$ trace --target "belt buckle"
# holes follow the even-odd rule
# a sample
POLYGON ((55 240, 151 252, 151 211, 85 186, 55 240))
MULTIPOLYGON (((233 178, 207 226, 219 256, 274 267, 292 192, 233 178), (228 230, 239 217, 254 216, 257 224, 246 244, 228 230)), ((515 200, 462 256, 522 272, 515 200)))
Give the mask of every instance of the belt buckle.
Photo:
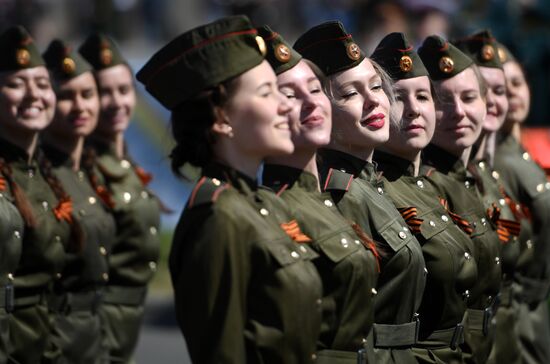
POLYGON ((456 350, 459 344, 463 343, 463 336, 464 328, 463 324, 459 323, 461 324, 457 324, 453 332, 453 335, 450 343, 450 347, 452 350, 456 350))
POLYGON ((15 303, 14 291, 14 287, 13 284, 9 283, 5 286, 5 308, 6 312, 10 313, 14 311, 15 303))
POLYGON ((489 331, 489 327, 493 312, 492 307, 488 307, 484 309, 483 322, 482 328, 484 336, 488 336, 489 331))

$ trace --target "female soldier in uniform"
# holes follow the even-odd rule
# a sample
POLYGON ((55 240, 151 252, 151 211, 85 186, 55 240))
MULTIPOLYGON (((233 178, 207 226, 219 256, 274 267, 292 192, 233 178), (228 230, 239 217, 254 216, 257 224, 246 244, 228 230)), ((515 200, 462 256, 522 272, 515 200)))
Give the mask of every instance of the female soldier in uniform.
POLYGON ((437 36, 429 36, 423 43, 418 52, 432 79, 437 97, 435 102, 437 126, 431 143, 424 151, 424 161, 436 170, 428 173, 429 178, 438 188, 442 203, 454 213, 453 218, 474 240, 474 255, 478 269, 478 279, 473 289, 463 292, 468 308, 466 318, 465 343, 463 349, 466 362, 486 363, 493 343, 492 315, 501 280, 500 245, 498 238, 481 200, 481 196, 475 185, 474 179, 467 174, 466 169, 473 145, 480 135, 486 112, 484 83, 472 60, 447 41, 437 36))
POLYGON ((82 154, 85 138, 96 128, 99 111, 99 98, 91 66, 75 51, 62 41, 54 40, 43 55, 52 77, 57 99, 54 120, 42 135, 42 148, 48 168, 60 181, 66 192, 70 194, 77 219, 83 231, 85 238, 78 252, 68 252, 66 258, 66 266, 61 279, 57 280, 48 303, 50 310, 56 312, 53 339, 61 349, 63 358, 69 363, 104 363, 107 355, 104 349, 102 341, 103 336, 98 311, 103 288, 108 281, 108 253, 115 236, 115 223, 113 217, 94 190, 81 167, 82 154))
POLYGON ((14 230, 14 236, 23 241, 20 261, 13 275, 9 279, 13 277, 14 297, 11 317, 9 321, 10 341, 13 350, 10 356, 13 362, 34 364, 56 360, 60 352, 51 341, 52 321, 46 302, 46 293, 53 281, 62 277, 66 244, 68 249, 72 249, 78 240, 77 226, 71 221, 72 209, 70 199, 60 200, 55 191, 56 181, 45 176, 35 157, 39 132, 49 125, 53 116, 55 104, 55 96, 46 67, 30 35, 22 27, 16 26, 7 29, 0 36, 0 125, 2 129, 0 145, 1 170, 4 178, 7 182, 4 186, 5 196, 15 202, 25 224, 24 231, 14 230))
POLYGON ((298 39, 294 47, 303 57, 312 61, 328 76, 328 93, 332 103, 333 126, 330 145, 320 151, 320 179, 323 190, 330 193, 344 217, 356 223, 370 236, 381 243, 388 251, 386 258, 382 260, 380 275, 378 279, 373 328, 370 345, 374 348, 375 362, 386 363, 417 363, 411 349, 417 340, 419 325, 417 313, 425 285, 425 265, 420 245, 397 210, 384 194, 384 184, 379 178, 371 158, 375 147, 387 141, 389 136, 391 83, 385 73, 366 58, 357 45, 339 22, 326 22, 309 30, 298 39))
POLYGON ((92 175, 92 182, 100 192, 112 209, 116 223, 116 236, 109 259, 108 284, 106 288, 100 312, 106 329, 106 344, 109 348, 111 361, 117 363, 126 363, 132 360, 132 356, 137 343, 144 310, 144 303, 148 284, 155 273, 159 252, 159 241, 158 237, 160 206, 158 199, 146 189, 151 176, 133 162, 127 152, 124 140, 124 133, 128 126, 135 106, 136 99, 132 73, 130 68, 111 39, 101 34, 93 34, 87 38, 79 49, 80 54, 94 67, 100 98, 100 113, 98 125, 89 140, 90 151, 85 151, 85 158, 93 160, 93 156, 102 175, 92 175))
POLYGON ((530 218, 532 237, 522 241, 521 254, 518 271, 513 275, 520 288, 519 292, 514 298, 519 307, 517 311, 518 319, 517 333, 521 359, 525 363, 550 363, 550 332, 547 300, 550 283, 550 223, 550 185, 542 168, 534 162, 530 156, 520 144, 520 127, 527 117, 530 103, 530 93, 522 67, 506 48, 499 44, 497 53, 502 61, 506 82, 509 107, 506 118, 497 138, 497 146, 495 156, 495 167, 511 198, 520 203, 516 206, 516 213, 525 215, 530 218))
POLYGON ((290 137, 288 115, 291 105, 278 91, 276 77, 268 62, 264 60, 265 44, 245 16, 233 16, 195 28, 177 37, 154 55, 138 73, 137 78, 156 99, 172 112, 171 120, 176 146, 171 154, 173 170, 177 175, 184 162, 202 168, 202 175, 194 188, 175 232, 170 257, 170 270, 175 293, 176 314, 192 360, 197 363, 309 363, 314 360, 321 319, 321 281, 311 260, 317 255, 307 244, 310 240, 286 211, 284 203, 272 192, 258 189, 255 177, 261 162, 267 156, 291 153, 294 149, 290 137))
POLYGON ((290 114, 290 127, 295 149, 291 156, 271 157, 267 159, 263 171, 263 183, 271 188, 285 200, 295 213, 303 232, 312 239, 311 246, 321 256, 314 261, 323 281, 323 326, 318 342, 318 363, 345 363, 354 364, 366 357, 364 341, 371 330, 374 318, 374 302, 376 279, 378 275, 377 251, 372 240, 355 225, 356 233, 350 223, 339 212, 328 194, 321 195, 316 160, 316 150, 329 144, 331 129, 331 106, 319 79, 311 68, 316 66, 306 61, 283 40, 281 36, 266 26, 257 30, 267 43, 267 58, 277 74, 279 90, 289 99, 294 101, 294 106, 290 114))
POLYGON ((463 293, 472 289, 477 278, 477 269, 473 254, 474 248, 471 238, 453 223, 452 218, 440 203, 436 188, 422 175, 421 152, 429 143, 435 130, 435 110, 428 73, 417 53, 402 33, 391 33, 382 40, 371 56, 395 80, 396 104, 402 106, 403 112, 400 122, 390 127, 390 137, 388 142, 378 148, 373 157, 382 172, 386 182, 386 192, 402 215, 421 244, 428 271, 426 287, 419 312, 421 322, 419 340, 414 349, 415 357, 422 363, 463 363, 462 353, 459 346, 463 341, 463 318, 467 308, 463 293))
POLYGON ((508 105, 506 94, 506 80, 498 54, 496 41, 488 31, 484 30, 454 42, 455 45, 471 58, 478 67, 487 87, 486 103, 487 113, 482 132, 473 149, 469 169, 477 180, 476 184, 480 190, 485 208, 489 211, 492 221, 496 224, 498 236, 501 243, 501 263, 503 274, 503 280, 496 314, 495 341, 491 357, 496 363, 505 362, 512 364, 521 362, 518 347, 517 338, 514 334, 517 319, 512 306, 513 284, 513 278, 519 262, 520 249, 519 236, 524 241, 531 238, 530 227, 530 221, 522 214, 514 213, 516 203, 509 198, 499 180, 499 174, 493 170, 493 164, 495 149, 496 132, 502 125, 506 116, 508 105))

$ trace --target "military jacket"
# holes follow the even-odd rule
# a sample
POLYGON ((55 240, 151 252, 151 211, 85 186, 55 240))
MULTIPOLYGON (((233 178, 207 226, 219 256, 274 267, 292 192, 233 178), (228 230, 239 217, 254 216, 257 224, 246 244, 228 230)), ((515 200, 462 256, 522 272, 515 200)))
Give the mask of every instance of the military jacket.
MULTIPOLYGON (((333 150, 325 149, 319 151, 321 163, 319 167, 322 190, 330 193, 339 210, 347 219, 356 223, 375 240, 387 247, 386 259, 382 259, 382 265, 377 286, 378 294, 375 301, 375 323, 386 325, 400 325, 416 320, 426 281, 426 268, 420 245, 397 210, 385 195, 383 181, 379 180, 375 165, 348 154, 333 150)), ((412 353, 403 352, 403 357, 398 356, 396 360, 412 361, 412 353)), ((390 360, 389 358, 377 356, 377 360, 390 360)), ((376 324, 373 335, 376 337, 376 324)), ((374 345, 379 346, 378 340, 374 345)))
POLYGON ((530 223, 528 219, 521 218, 519 214, 514 214, 510 206, 517 204, 509 198, 503 187, 498 180, 499 176, 498 172, 494 171, 486 160, 480 160, 478 161, 472 161, 470 165, 478 179, 477 184, 481 193, 483 203, 487 210, 490 218, 496 226, 501 245, 501 265, 505 280, 512 279, 517 266, 520 254, 520 244, 518 239, 520 236, 522 228, 529 229, 530 223))
POLYGON ((516 211, 523 212, 531 219, 533 238, 522 239, 522 250, 520 260, 521 280, 524 287, 524 299, 531 303, 537 303, 546 298, 548 293, 548 280, 550 276, 550 218, 550 183, 546 178, 544 171, 534 162, 530 156, 515 139, 512 135, 500 135, 495 155, 495 170, 499 173, 506 190, 512 199, 519 202, 516 211))
POLYGON ((156 271, 159 254, 159 238, 160 208, 159 201, 144 185, 140 179, 133 165, 127 158, 123 159, 118 158, 113 149, 109 146, 95 140, 92 145, 97 153, 97 165, 104 178, 104 183, 112 194, 114 203, 113 212, 116 223, 116 239, 113 244, 109 260, 109 285, 124 286, 145 286, 151 279, 156 271))
POLYGON ((115 222, 113 216, 108 211, 89 183, 83 171, 74 171, 72 167, 72 161, 69 155, 49 145, 44 145, 42 149, 52 165, 53 172, 60 181, 67 194, 71 197, 73 208, 73 213, 84 232, 85 238, 80 252, 68 252, 66 256, 66 264, 62 279, 57 281, 55 289, 59 293, 91 290, 106 284, 109 278, 108 255, 115 237, 115 222))
MULTIPOLYGON (((50 347, 51 318, 44 303, 43 297, 52 285, 53 281, 61 278, 65 262, 65 248, 70 235, 70 226, 65 220, 58 220, 55 213, 59 207, 59 201, 42 175, 35 159, 30 161, 26 152, 5 140, 0 140, 0 155, 9 165, 14 182, 23 190, 32 210, 37 224, 35 228, 26 227, 22 233, 12 232, 17 239, 22 238, 21 257, 14 274, 15 309, 10 320, 10 336, 13 340, 13 359, 21 363, 37 363, 41 361, 44 354, 50 347)), ((12 199, 12 194, 8 192, 6 198, 12 199)))
POLYGON ((425 163, 436 170, 429 173, 428 180, 432 182, 437 189, 439 194, 448 204, 449 209, 464 219, 465 229, 470 229, 475 248, 474 255, 478 268, 478 279, 475 286, 468 292, 468 307, 482 310, 493 304, 495 298, 499 291, 501 281, 500 244, 498 237, 483 205, 481 196, 475 185, 475 179, 470 176, 461 160, 431 143, 424 151, 425 163))
POLYGON ((433 331, 451 328, 462 322, 467 307, 465 297, 468 291, 472 289, 477 279, 477 266, 473 257, 475 248, 469 236, 454 224, 452 218, 440 203, 437 190, 427 181, 425 176, 414 176, 414 167, 411 162, 387 153, 376 151, 374 157, 387 182, 385 190, 397 209, 402 212, 408 224, 422 246, 428 272, 426 287, 419 311, 421 321, 420 340, 427 338, 433 331))
POLYGON ((24 223, 15 205, 10 201, 7 183, 3 177, 0 181, 0 291, 1 298, 0 303, 0 364, 7 364, 7 356, 11 351, 11 347, 9 337, 9 313, 13 292, 13 278, 21 257, 22 245, 22 236, 24 229, 24 223))
POLYGON ((308 363, 313 361, 321 322, 322 282, 311 260, 318 256, 307 244, 299 244, 293 240, 304 235, 282 200, 270 191, 258 189, 255 181, 235 170, 217 163, 212 163, 203 169, 203 175, 194 188, 176 229, 169 258, 170 271, 175 293, 175 309, 179 325, 185 337, 191 360, 197 363, 308 363))
POLYGON ((351 225, 338 211, 330 196, 319 192, 318 180, 316 176, 298 169, 281 165, 265 164, 263 172, 263 183, 282 197, 293 211, 304 233, 312 239, 311 246, 321 256, 314 261, 323 281, 323 323, 319 343, 319 349, 354 351, 360 350, 372 326, 374 318, 374 305, 373 301, 378 273, 378 262, 372 251, 376 252, 375 248, 356 234, 351 225))

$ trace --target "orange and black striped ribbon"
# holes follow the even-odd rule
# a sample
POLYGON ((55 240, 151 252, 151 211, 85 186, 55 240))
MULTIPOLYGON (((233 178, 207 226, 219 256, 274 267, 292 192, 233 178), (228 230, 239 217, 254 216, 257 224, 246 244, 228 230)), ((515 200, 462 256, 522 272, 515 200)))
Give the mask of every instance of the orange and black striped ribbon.
POLYGON ((299 243, 308 243, 312 241, 311 238, 304 234, 301 230, 296 220, 291 220, 290 222, 286 223, 281 223, 280 225, 284 232, 292 239, 296 242, 299 243))
POLYGON ((0 176, 0 191, 5 191, 7 187, 7 182, 5 178, 0 176))
POLYGON ((380 265, 381 257, 376 247, 376 244, 373 239, 369 237, 357 223, 352 222, 351 225, 353 229, 359 238, 364 247, 370 250, 373 254, 376 260, 378 274, 381 270, 380 265))
POLYGON ((153 178, 152 174, 147 172, 142 168, 138 166, 137 166, 133 169, 140 180, 143 186, 147 186, 151 181, 153 178))
POLYGON ((73 209, 72 202, 71 198, 65 198, 61 200, 60 200, 58 204, 53 210, 53 212, 58 221, 64 220, 68 222, 68 223, 72 223, 72 213, 73 209))
POLYGON ((517 203, 507 194, 502 186, 500 186, 500 192, 504 198, 507 205, 509 206, 517 221, 521 221, 523 218, 531 220, 531 214, 529 209, 526 205, 518 203, 517 203))
POLYGON ((460 228, 467 234, 470 236, 474 233, 474 229, 466 219, 464 219, 459 215, 449 210, 448 203, 445 199, 441 198, 439 199, 440 203, 445 209, 456 225, 460 228))
POLYGON ((416 207, 407 207, 403 208, 398 208, 398 210, 409 227, 409 228, 413 234, 418 234, 422 231, 420 228, 423 222, 423 219, 416 217, 418 216, 416 207))
POLYGON ((495 224, 497 228, 497 233, 501 242, 505 243, 509 242, 511 236, 519 236, 520 230, 520 224, 516 221, 509 220, 500 218, 501 210, 496 203, 493 203, 491 208, 488 209, 487 213, 489 217, 495 224))

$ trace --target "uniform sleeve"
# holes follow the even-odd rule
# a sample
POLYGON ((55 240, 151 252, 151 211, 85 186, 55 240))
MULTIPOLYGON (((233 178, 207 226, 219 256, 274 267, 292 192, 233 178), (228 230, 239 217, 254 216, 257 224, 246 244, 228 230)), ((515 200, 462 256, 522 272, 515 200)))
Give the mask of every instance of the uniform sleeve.
POLYGON ((244 334, 247 284, 250 274, 249 253, 238 224, 227 214, 211 212, 210 207, 200 207, 184 215, 176 231, 170 258, 170 266, 175 294, 175 306, 178 322, 186 340, 191 359, 195 363, 246 363, 244 334))

